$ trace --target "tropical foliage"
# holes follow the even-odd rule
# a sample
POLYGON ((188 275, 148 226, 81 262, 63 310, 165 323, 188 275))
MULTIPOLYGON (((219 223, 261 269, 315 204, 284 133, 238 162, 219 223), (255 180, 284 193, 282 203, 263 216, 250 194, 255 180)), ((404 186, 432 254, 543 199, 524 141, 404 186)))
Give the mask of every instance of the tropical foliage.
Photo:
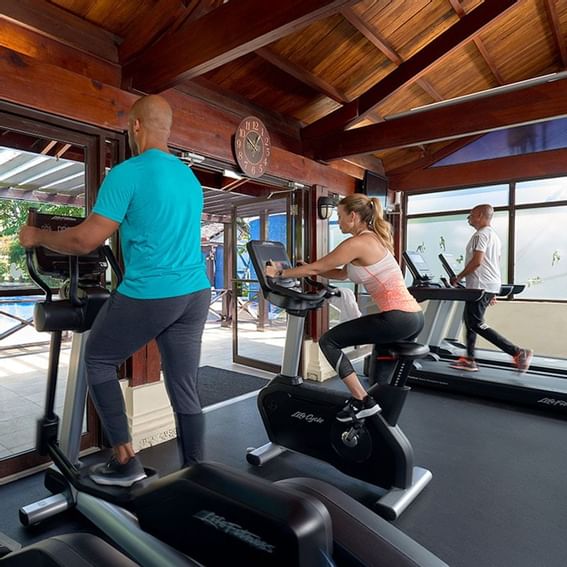
POLYGON ((18 243, 18 234, 20 227, 27 222, 28 208, 36 208, 39 212, 64 215, 80 216, 84 214, 84 209, 72 206, 5 199, 0 199, 0 282, 24 281, 28 279, 25 264, 25 251, 18 243))

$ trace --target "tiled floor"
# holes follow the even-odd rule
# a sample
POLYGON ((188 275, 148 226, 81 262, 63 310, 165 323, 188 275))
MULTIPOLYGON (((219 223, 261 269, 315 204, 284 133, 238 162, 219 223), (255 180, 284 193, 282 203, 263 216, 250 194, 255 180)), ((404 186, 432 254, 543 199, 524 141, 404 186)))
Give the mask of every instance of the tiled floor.
MULTIPOLYGON (((0 459, 26 451, 35 445, 36 422, 43 412, 45 400, 46 374, 48 363, 48 346, 25 349, 14 349, 7 351, 0 351, 0 459)), ((264 377, 271 377, 268 373, 232 363, 232 330, 213 322, 206 324, 201 360, 201 366, 212 366, 264 377)), ((282 353, 285 329, 260 332, 243 326, 240 330, 242 338, 240 352, 246 356, 267 361, 280 362, 282 353)), ((61 352, 58 388, 56 398, 56 411, 61 410, 63 404, 64 392, 68 370, 71 342, 66 342, 61 352)))

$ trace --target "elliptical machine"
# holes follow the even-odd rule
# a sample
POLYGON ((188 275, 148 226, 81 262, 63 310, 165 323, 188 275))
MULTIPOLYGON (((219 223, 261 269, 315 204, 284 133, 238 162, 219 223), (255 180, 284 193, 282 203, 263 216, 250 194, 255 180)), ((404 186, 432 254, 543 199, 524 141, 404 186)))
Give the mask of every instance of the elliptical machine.
POLYGON ((426 486, 432 478, 431 471, 413 465, 413 448, 397 423, 410 388, 405 385, 414 360, 425 357, 429 351, 428 347, 412 342, 403 342, 374 346, 373 358, 383 357, 385 349, 389 358, 397 361, 387 384, 375 384, 369 391, 382 408, 381 412, 373 416, 347 424, 336 421, 336 413, 345 403, 344 395, 307 383, 298 375, 299 359, 302 344, 304 321, 308 312, 322 306, 326 299, 338 293, 336 288, 307 280, 316 287, 314 292, 305 292, 297 279, 273 279, 265 276, 264 269, 269 262, 278 262, 284 267, 291 265, 283 243, 268 241, 249 241, 247 248, 265 299, 274 305, 284 309, 289 316, 281 372, 258 394, 258 406, 270 443, 248 452, 247 459, 250 464, 260 466, 288 449, 326 461, 347 475, 386 489, 386 494, 375 503, 376 512, 390 520, 395 520, 426 486))
MULTIPOLYGON (((109 248, 100 248, 85 257, 68 257, 41 248, 28 253, 28 267, 34 280, 46 294, 46 301, 37 304, 34 316, 37 329, 52 332, 45 414, 38 427, 38 449, 51 457, 55 465, 46 477, 46 486, 54 495, 20 509, 20 519, 24 525, 31 525, 70 508, 76 508, 141 567, 225 566, 227 556, 249 567, 331 567, 334 563, 334 548, 339 549, 339 564, 346 566, 374 565, 381 567, 393 562, 401 567, 447 567, 445 563, 335 487, 312 479, 288 479, 273 483, 218 463, 199 463, 159 479, 152 469, 145 469, 152 476, 127 488, 95 485, 79 463, 79 449, 86 394, 86 380, 82 358, 82 340, 109 295, 102 279, 109 263, 121 273, 109 248), (61 336, 63 330, 74 330, 71 360, 60 440, 54 404, 61 336), (69 280, 60 291, 60 299, 54 299, 43 275, 69 280), (364 537, 351 538, 354 529, 364 537)), ((41 214, 31 211, 27 223, 56 231, 78 224, 84 219, 41 214)), ((62 563, 58 562, 53 543, 49 545, 49 564, 77 565, 79 549, 81 542, 75 544, 67 539, 62 563)), ((14 564, 25 564, 26 558, 14 556, 14 564)), ((35 558, 39 562, 38 550, 32 550, 35 558)))
MULTIPOLYGON (((199 463, 158 480, 155 470, 146 468, 147 478, 128 488, 96 485, 88 476, 88 470, 80 465, 79 452, 87 389, 82 353, 85 338, 98 312, 110 295, 104 284, 104 275, 110 263, 120 280, 121 272, 109 247, 101 247, 84 256, 67 256, 42 248, 27 251, 28 270, 33 280, 45 293, 46 300, 35 305, 34 322, 37 330, 51 332, 51 339, 45 411, 38 423, 37 449, 41 455, 48 455, 55 464, 46 474, 45 485, 54 495, 20 509, 20 522, 26 526, 34 525, 56 514, 75 508, 111 539, 140 566, 150 567, 224 564, 226 555, 237 557, 245 565, 310 566, 327 567, 332 553, 332 526, 328 511, 318 500, 216 463, 199 463), (67 384, 61 440, 59 436, 59 419, 54 409, 62 331, 74 331, 69 378, 67 384), (56 300, 44 276, 65 280, 56 300)), ((81 218, 41 214, 31 209, 27 224, 53 230, 63 230, 82 222, 81 218)))

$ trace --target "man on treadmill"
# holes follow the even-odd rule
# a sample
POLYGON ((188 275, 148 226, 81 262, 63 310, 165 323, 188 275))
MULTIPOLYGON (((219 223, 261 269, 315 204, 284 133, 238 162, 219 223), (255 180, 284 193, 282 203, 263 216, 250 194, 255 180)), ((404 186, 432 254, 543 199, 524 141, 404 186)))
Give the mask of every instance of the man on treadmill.
POLYGON ((468 216, 468 222, 476 231, 467 243, 465 265, 462 271, 450 280, 452 284, 457 285, 464 277, 467 288, 482 289, 486 291, 479 301, 466 301, 463 317, 466 329, 466 342, 467 356, 459 358, 451 367, 460 370, 472 372, 478 371, 478 367, 475 361, 475 347, 477 335, 479 335, 513 357, 514 364, 522 374, 528 370, 533 354, 532 350, 518 347, 499 334, 484 321, 484 315, 489 305, 493 305, 496 301, 495 297, 499 292, 501 285, 500 261, 501 253, 501 241, 491 225, 494 212, 492 205, 482 204, 474 207, 468 216))

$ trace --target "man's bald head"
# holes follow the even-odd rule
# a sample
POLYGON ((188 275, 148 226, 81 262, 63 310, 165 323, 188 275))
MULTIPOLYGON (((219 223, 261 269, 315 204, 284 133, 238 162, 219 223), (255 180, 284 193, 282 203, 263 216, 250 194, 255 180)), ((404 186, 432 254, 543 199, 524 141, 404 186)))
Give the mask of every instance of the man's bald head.
POLYGON ((130 111, 130 119, 133 121, 137 119, 146 129, 158 132, 167 132, 168 136, 171 129, 173 112, 170 105, 163 97, 156 95, 149 95, 140 98, 135 102, 130 111))
POLYGON ((493 217, 494 211, 493 207, 488 204, 482 204, 474 207, 468 216, 468 223, 472 226, 477 229, 477 230, 486 226, 490 226, 493 217))
POLYGON ((472 211, 474 214, 475 212, 490 221, 494 215, 494 211, 493 207, 489 204, 482 204, 474 207, 472 211))
POLYGON ((134 155, 137 155, 150 148, 157 148, 167 152, 167 144, 171 129, 173 116, 172 110, 169 104, 163 97, 156 95, 144 96, 137 100, 131 108, 129 113, 128 128, 128 134, 130 146, 134 155))

